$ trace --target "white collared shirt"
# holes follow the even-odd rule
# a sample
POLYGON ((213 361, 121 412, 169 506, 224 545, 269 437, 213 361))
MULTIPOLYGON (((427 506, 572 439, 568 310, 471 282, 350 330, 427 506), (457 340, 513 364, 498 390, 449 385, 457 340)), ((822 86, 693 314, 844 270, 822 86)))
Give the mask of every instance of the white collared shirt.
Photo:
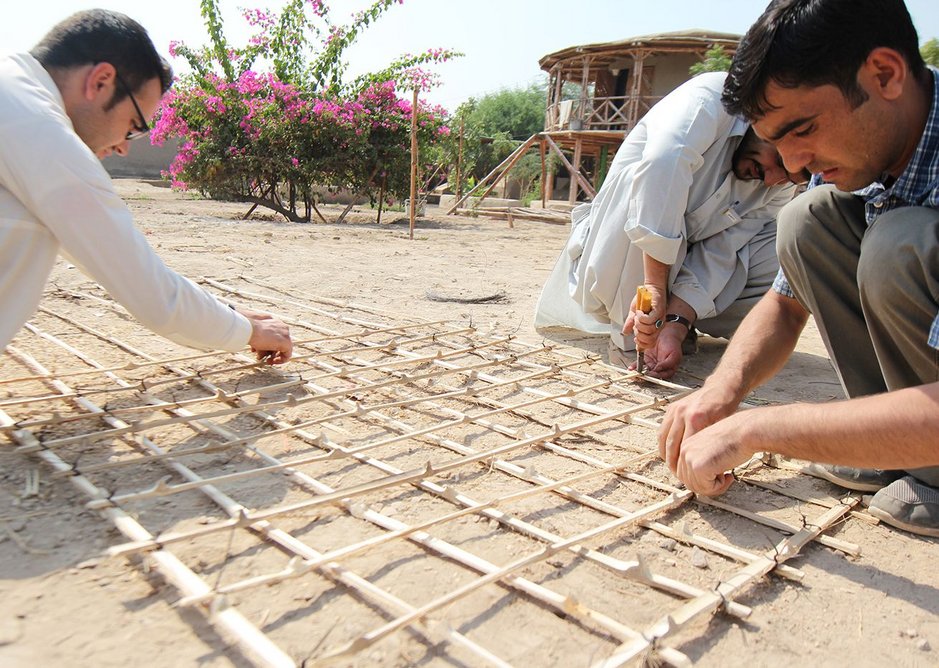
POLYGON ((0 314, 0 347, 6 345, 35 310, 59 252, 100 284, 140 322, 154 332, 188 347, 237 351, 246 345, 253 331, 249 321, 188 280, 167 268, 133 224, 131 213, 116 192, 100 161, 75 133, 56 84, 39 62, 26 53, 0 59, 0 314))

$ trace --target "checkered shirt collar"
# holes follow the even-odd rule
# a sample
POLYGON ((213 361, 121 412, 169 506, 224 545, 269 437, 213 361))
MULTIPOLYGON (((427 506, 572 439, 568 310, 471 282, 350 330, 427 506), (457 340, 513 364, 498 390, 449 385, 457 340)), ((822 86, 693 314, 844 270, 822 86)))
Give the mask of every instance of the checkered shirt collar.
POLYGON ((939 70, 928 68, 933 78, 932 104, 921 139, 909 163, 901 175, 891 187, 884 186, 885 177, 856 193, 870 202, 890 198, 908 205, 937 204, 935 191, 939 188, 939 70))

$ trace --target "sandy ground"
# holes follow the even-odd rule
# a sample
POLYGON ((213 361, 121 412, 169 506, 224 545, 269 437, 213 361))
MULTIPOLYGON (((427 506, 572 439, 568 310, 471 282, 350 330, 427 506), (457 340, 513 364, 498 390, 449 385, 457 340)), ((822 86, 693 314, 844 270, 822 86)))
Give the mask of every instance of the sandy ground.
MULTIPOLYGON (((482 330, 514 333, 533 342, 541 340, 530 324, 535 301, 568 232, 567 226, 518 221, 512 229, 505 222, 482 218, 428 216, 420 220, 412 242, 402 213, 386 213, 382 226, 374 224, 374 212, 356 210, 343 225, 295 225, 273 219, 241 221, 244 205, 210 202, 132 180, 117 183, 136 216, 137 223, 168 264, 188 276, 229 276, 243 272, 296 293, 304 292, 367 304, 387 314, 428 319, 470 320, 482 330), (427 294, 477 297, 504 292, 501 303, 466 305, 432 301, 427 294)), ((199 613, 173 606, 179 595, 156 575, 123 560, 102 558, 104 548, 121 541, 111 525, 83 506, 85 499, 63 480, 42 479, 40 495, 22 499, 26 479, 37 460, 11 453, 0 443, 0 666, 29 666, 65 664, 85 666, 247 665, 247 660, 220 639, 199 613)), ((848 665, 936 665, 939 648, 939 577, 935 570, 939 541, 916 537, 853 519, 831 533, 862 547, 861 557, 850 557, 814 544, 794 564, 806 574, 801 586, 772 578, 748 593, 742 602, 756 610, 746 623, 715 616, 706 632, 674 645, 701 666, 848 665)), ((756 402, 835 401, 841 390, 814 330, 809 327, 785 371, 755 394, 756 402)), ((700 353, 688 359, 677 382, 699 385, 724 350, 725 342, 703 338, 700 353)), ((404 653, 394 656, 373 655, 353 665, 404 665, 412 662, 404 653)), ((591 656, 568 652, 544 661, 557 666, 590 665, 591 656)), ((574 342, 597 351, 606 348, 603 340, 574 342)), ((419 665, 452 665, 424 656, 419 665)), ((61 278, 72 270, 60 262, 55 275, 61 278)), ((326 217, 335 219, 339 209, 326 208, 326 217)), ((499 632, 512 636, 519 629, 503 628, 499 632)), ((513 664, 526 665, 525 657, 515 657, 513 664)))

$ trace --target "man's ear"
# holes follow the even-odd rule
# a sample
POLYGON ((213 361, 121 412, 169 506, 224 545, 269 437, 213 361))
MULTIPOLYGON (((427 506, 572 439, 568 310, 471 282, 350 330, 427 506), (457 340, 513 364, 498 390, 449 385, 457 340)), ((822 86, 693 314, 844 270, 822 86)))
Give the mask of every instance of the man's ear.
POLYGON ((102 94, 107 94, 109 100, 112 94, 115 85, 116 69, 110 63, 102 62, 95 65, 87 72, 84 83, 83 91, 83 95, 88 101, 92 101, 102 94))
POLYGON ((871 51, 859 70, 859 80, 869 93, 880 96, 883 100, 896 100, 901 96, 910 79, 910 71, 905 59, 898 51, 885 47, 878 47, 871 51))

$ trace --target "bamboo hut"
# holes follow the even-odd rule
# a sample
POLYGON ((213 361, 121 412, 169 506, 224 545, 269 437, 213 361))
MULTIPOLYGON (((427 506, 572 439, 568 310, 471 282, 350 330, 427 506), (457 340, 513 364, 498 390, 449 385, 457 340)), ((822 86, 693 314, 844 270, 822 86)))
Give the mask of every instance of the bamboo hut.
POLYGON ((557 176, 543 175, 542 208, 548 208, 552 202, 572 206, 580 199, 591 199, 602 183, 610 160, 626 135, 654 104, 690 77, 689 68, 704 59, 706 51, 716 45, 722 46, 727 54, 734 54, 741 35, 696 29, 627 38, 620 41, 573 46, 543 56, 538 64, 548 75, 544 131, 530 138, 449 211, 454 212, 475 194, 477 204, 498 184, 525 153, 537 147, 543 157, 550 152, 556 156, 560 165, 557 176), (556 191, 563 196, 562 200, 554 200, 556 191))

